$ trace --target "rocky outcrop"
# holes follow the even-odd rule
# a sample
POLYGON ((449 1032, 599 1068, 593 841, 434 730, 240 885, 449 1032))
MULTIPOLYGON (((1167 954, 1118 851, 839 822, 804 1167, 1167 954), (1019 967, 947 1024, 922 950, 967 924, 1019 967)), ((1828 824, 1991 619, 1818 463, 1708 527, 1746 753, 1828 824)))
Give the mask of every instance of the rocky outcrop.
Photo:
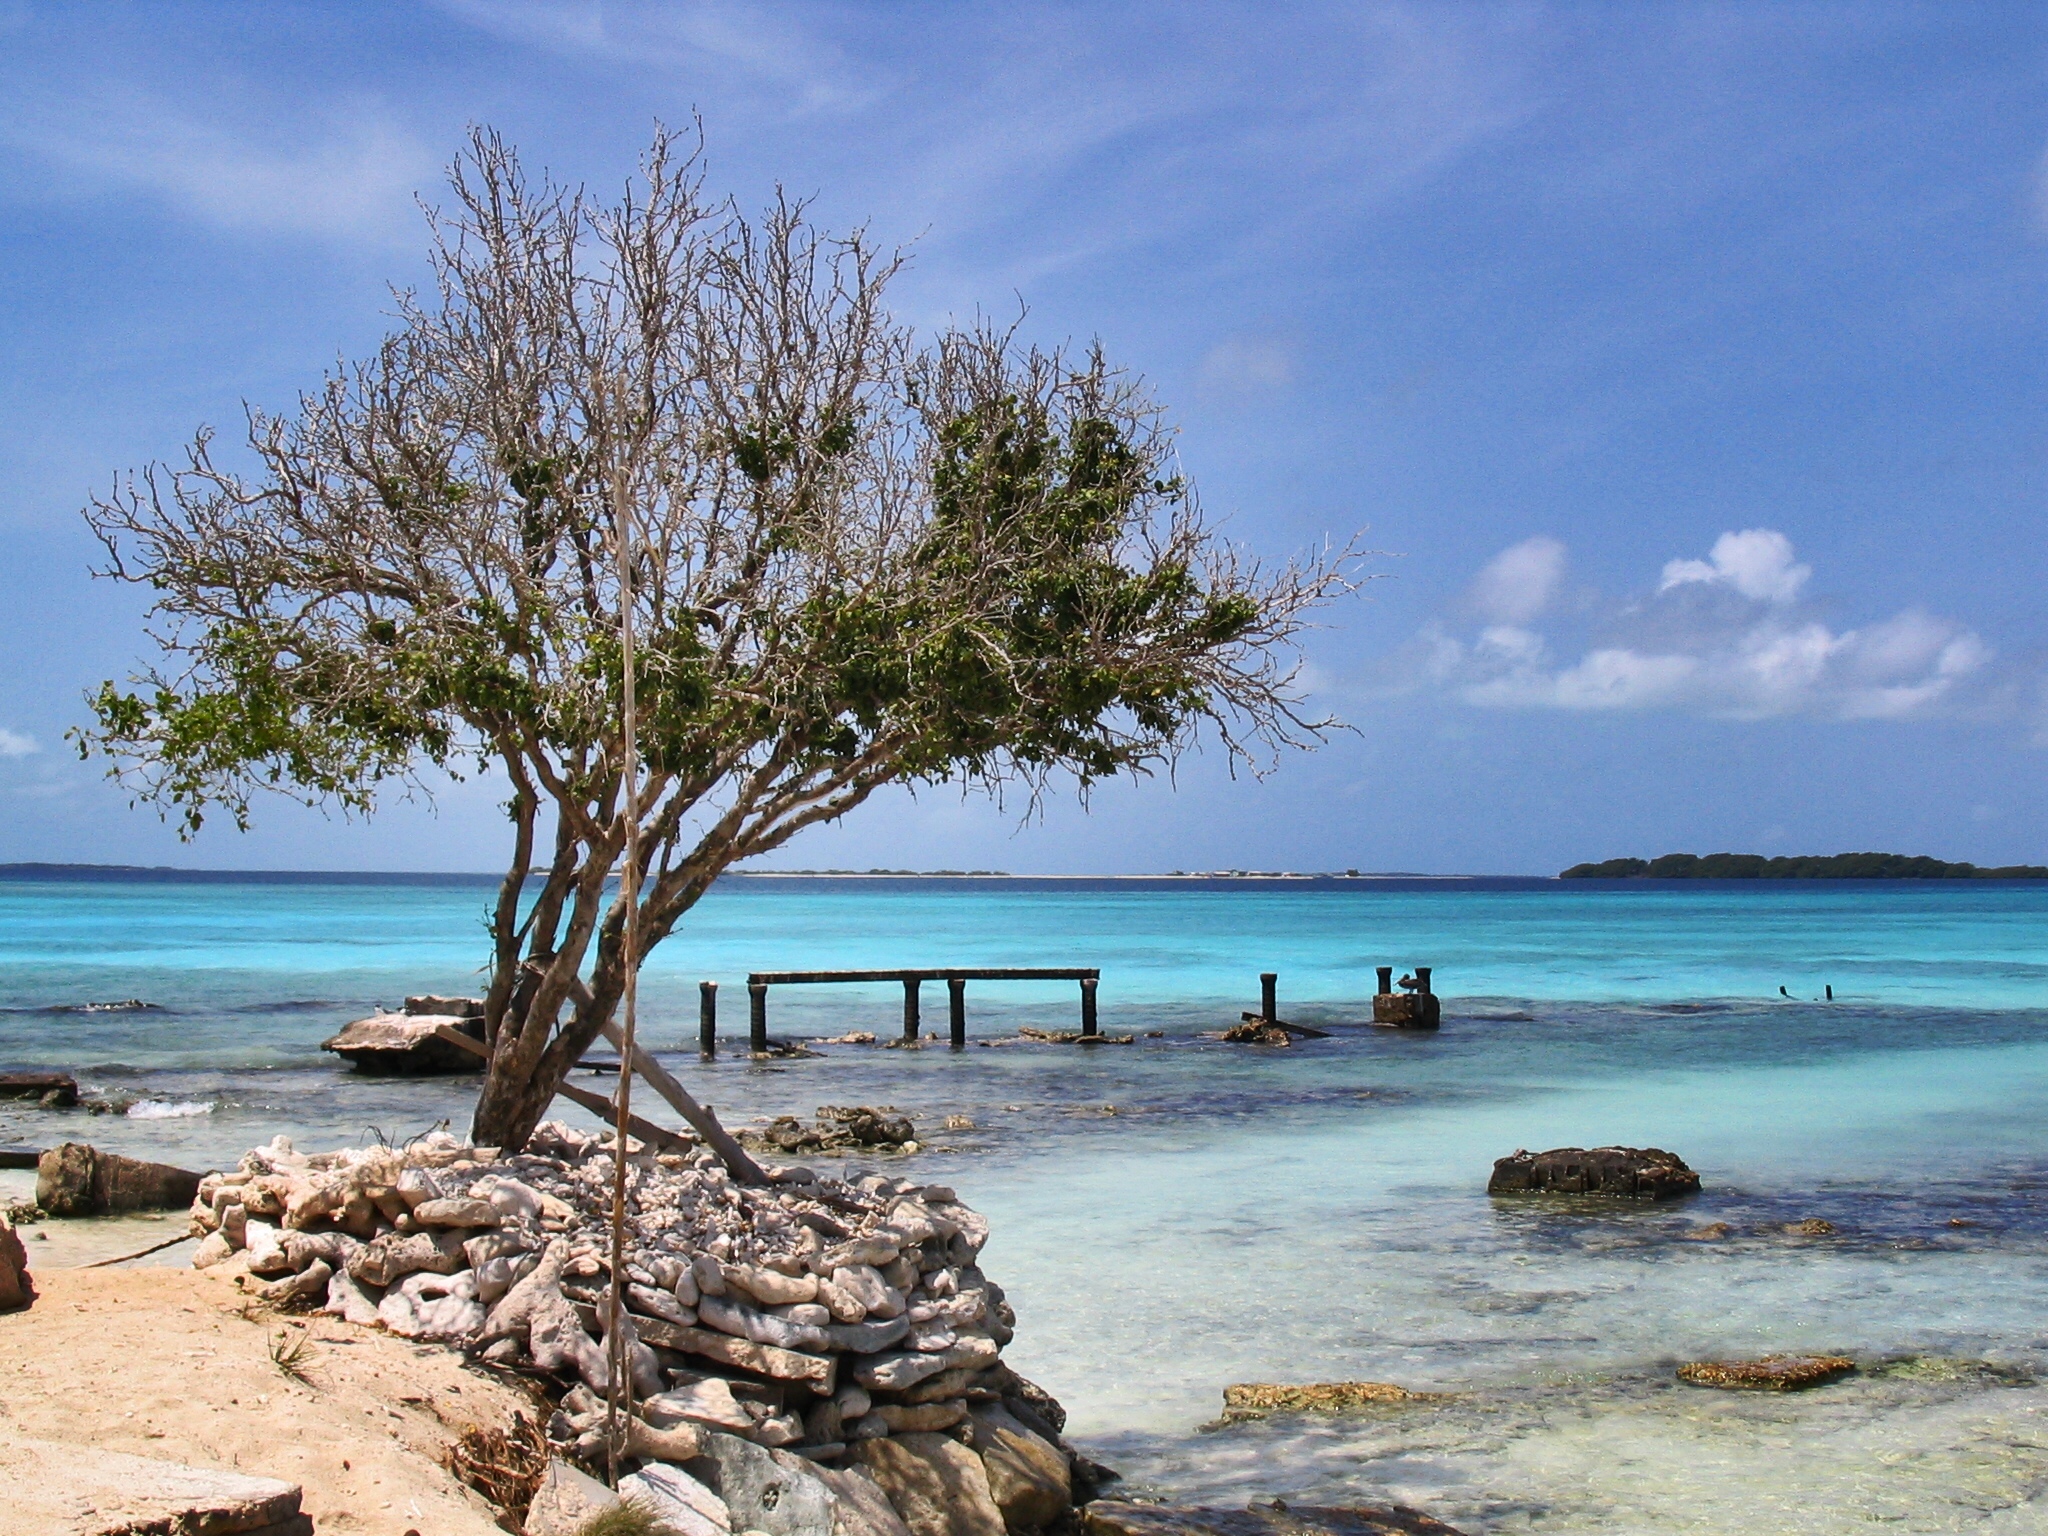
POLYGON ((1488 1194, 1536 1193, 1591 1194, 1661 1200, 1698 1192, 1701 1180, 1677 1155, 1659 1149, 1610 1146, 1595 1149, 1563 1148, 1534 1154, 1522 1149, 1497 1161, 1488 1185, 1488 1194))
POLYGON ((30 1276, 26 1251, 12 1222, 5 1213, 0 1213, 0 1312, 20 1310, 30 1306, 36 1297, 30 1276))
POLYGON ((1849 1357, 1773 1355, 1747 1361, 1713 1361, 1691 1362, 1678 1366, 1679 1379, 1695 1385, 1736 1390, 1789 1391, 1818 1386, 1841 1378, 1856 1371, 1855 1363, 1849 1357))
POLYGON ((341 1056, 364 1074, 416 1076, 477 1072, 483 1070, 485 1058, 447 1042, 437 1031, 446 1025, 480 1042, 485 1037, 482 1000, 422 996, 406 998, 403 1013, 380 1013, 352 1023, 324 1042, 321 1048, 341 1056))
POLYGON ((201 1174, 97 1150, 85 1143, 66 1143, 40 1155, 35 1203, 50 1216, 71 1217, 178 1208, 191 1202, 202 1180, 201 1174))
POLYGON ((1254 1504, 1243 1510, 1203 1507, 1180 1507, 1103 1501, 1089 1505, 1082 1513, 1083 1536, 1460 1536, 1456 1529, 1419 1511, 1402 1507, 1321 1507, 1254 1504))

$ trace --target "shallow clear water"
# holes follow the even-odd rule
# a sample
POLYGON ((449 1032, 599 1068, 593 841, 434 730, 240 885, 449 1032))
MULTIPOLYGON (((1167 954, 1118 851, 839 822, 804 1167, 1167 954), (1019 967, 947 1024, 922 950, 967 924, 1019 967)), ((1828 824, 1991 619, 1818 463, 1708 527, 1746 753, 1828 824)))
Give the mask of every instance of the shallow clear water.
MULTIPOLYGON (((743 1029, 746 969, 921 964, 1100 964, 1104 1028, 1162 1035, 1092 1051, 1015 1042, 955 1053, 827 1046, 825 1059, 767 1064, 665 1057, 729 1121, 834 1102, 894 1102, 931 1129, 950 1113, 974 1120, 917 1163, 990 1213, 997 1233, 986 1260, 1023 1315, 1012 1358, 1069 1404, 1076 1434, 1143 1488, 1181 1498, 1409 1499, 1474 1532, 2048 1530, 2048 1332, 2040 1304, 2048 1274, 2048 887, 1633 887, 729 881, 652 962, 644 1014, 657 1045, 694 1038, 697 978, 721 980, 728 1034, 743 1029), (1707 1192, 1678 1206, 1488 1200, 1490 1162, 1516 1148, 1613 1142, 1669 1146, 1701 1170, 1707 1192), (1758 1400, 1676 1386, 1676 1361, 1778 1349, 1984 1362, 1880 1371, 1788 1399, 1758 1400), (1340 1419, 1208 1428, 1231 1380, 1390 1380, 1449 1399, 1340 1419), (1446 1027, 1433 1037, 1358 1027, 1380 963, 1435 965, 1446 1027), (1200 1039, 1255 1002, 1260 969, 1280 971, 1283 1016, 1335 1026, 1333 1039, 1267 1052, 1200 1039), (1821 1239, 1783 1231, 1810 1216, 1837 1228, 1821 1239), (1696 1243, 1680 1234, 1719 1220, 1732 1236, 1696 1243)), ((469 1084, 354 1079, 319 1056, 317 1040, 376 1000, 472 985, 484 886, 0 884, 0 1008, 0 1063, 70 1066, 98 1087, 150 1096, 158 1118, 63 1116, 0 1108, 0 1141, 74 1136, 198 1165, 283 1130, 312 1145, 467 1121, 469 1084), (50 1006, 132 998, 163 1005, 142 1013, 49 1013, 50 1006)), ((770 1014, 777 1035, 898 1029, 900 988, 777 988, 770 1014)), ((968 1002, 977 1039, 1073 1023, 1070 987, 972 985, 968 1002)), ((929 987, 926 1027, 943 1029, 944 989, 929 987)))

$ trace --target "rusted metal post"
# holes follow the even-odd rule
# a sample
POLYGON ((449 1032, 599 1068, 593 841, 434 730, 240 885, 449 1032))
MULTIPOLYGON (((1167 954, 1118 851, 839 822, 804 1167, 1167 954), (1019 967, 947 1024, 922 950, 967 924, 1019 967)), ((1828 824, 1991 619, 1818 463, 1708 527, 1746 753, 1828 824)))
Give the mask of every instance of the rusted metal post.
POLYGON ((767 1017, 766 1004, 768 985, 764 982, 750 981, 748 985, 750 1009, 750 1050, 755 1054, 764 1054, 768 1048, 767 1017))
POLYGON ((1425 996, 1430 995, 1432 991, 1431 982, 1432 968, 1417 966, 1414 971, 1418 993, 1425 996))
POLYGON ((705 1059, 715 1058, 717 1049, 716 1026, 716 1004, 717 982, 710 980, 700 981, 700 1055, 705 1059))
POLYGON ((966 1043, 965 978, 948 978, 950 1025, 950 1043, 953 1049, 963 1049, 966 1043))
POLYGON ((1377 992, 1383 995, 1393 993, 1393 966, 1382 966, 1377 968, 1378 985, 1377 992))
POLYGON ((1261 973, 1261 1017, 1269 1023, 1277 1020, 1277 973, 1261 973))
POLYGON ((920 1023, 919 1000, 920 979, 913 977, 906 977, 903 982, 904 992, 904 1010, 903 1039, 907 1042, 914 1042, 919 1038, 920 1023))
POLYGON ((1085 977, 1080 979, 1081 999, 1081 1033, 1085 1036, 1095 1036, 1098 1032, 1097 1005, 1097 978, 1085 977))

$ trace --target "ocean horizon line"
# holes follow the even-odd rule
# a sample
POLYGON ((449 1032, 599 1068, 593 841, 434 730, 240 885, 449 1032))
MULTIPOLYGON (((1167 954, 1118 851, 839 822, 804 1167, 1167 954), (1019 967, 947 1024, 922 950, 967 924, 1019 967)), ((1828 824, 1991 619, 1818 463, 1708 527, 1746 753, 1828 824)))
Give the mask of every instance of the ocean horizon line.
MULTIPOLYGON (((1228 869, 1098 873, 936 869, 728 869, 718 878, 757 879, 1086 881, 1368 881, 1413 880, 1439 882, 1502 880, 1557 882, 1556 875, 1343 870, 1327 871, 1228 869)), ((224 868, 39 861, 0 862, 0 880, 104 880, 293 883, 364 883, 388 881, 498 884, 503 878, 502 872, 449 870, 224 868)), ((538 871, 530 879, 544 878, 538 871)))

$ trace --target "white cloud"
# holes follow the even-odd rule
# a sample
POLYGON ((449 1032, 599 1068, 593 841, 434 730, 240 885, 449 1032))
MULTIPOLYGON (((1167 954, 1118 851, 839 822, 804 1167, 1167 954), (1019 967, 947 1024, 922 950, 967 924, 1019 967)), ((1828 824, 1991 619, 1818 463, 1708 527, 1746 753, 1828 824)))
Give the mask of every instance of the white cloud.
POLYGON ((30 736, 0 727, 0 758, 13 759, 27 757, 40 751, 38 743, 30 736))
POLYGON ((1523 625, 1540 616, 1554 599, 1566 570, 1566 547, 1554 538, 1539 535, 1515 544, 1494 557, 1477 575, 1470 590, 1470 603, 1482 617, 1501 624, 1523 625))
POLYGON ((1719 583, 1753 600, 1786 603, 1793 601, 1811 574, 1811 567, 1794 563, 1792 541, 1776 530, 1752 529, 1722 534, 1713 547, 1708 560, 1673 559, 1664 566, 1659 593, 1690 583, 1719 583))
POLYGON ((1403 650, 1391 691, 1439 690, 1478 707, 1585 711, 1680 709, 1723 718, 1756 719, 1802 715, 1836 719, 1883 720, 1919 718, 1956 706, 1993 658, 1981 637, 1954 621, 1915 609, 1842 631, 1797 610, 1795 597, 1810 575, 1783 534, 1761 529, 1723 535, 1707 561, 1675 561, 1666 566, 1656 595, 1615 609, 1605 623, 1610 632, 1562 666, 1552 660, 1552 642, 1529 624, 1546 605, 1566 562, 1563 545, 1533 539, 1494 558, 1474 583, 1472 605, 1498 619, 1524 614, 1523 622, 1492 622, 1466 641, 1432 625, 1403 650), (1673 593, 1701 582, 1724 587, 1732 597, 1703 611, 1673 593))

